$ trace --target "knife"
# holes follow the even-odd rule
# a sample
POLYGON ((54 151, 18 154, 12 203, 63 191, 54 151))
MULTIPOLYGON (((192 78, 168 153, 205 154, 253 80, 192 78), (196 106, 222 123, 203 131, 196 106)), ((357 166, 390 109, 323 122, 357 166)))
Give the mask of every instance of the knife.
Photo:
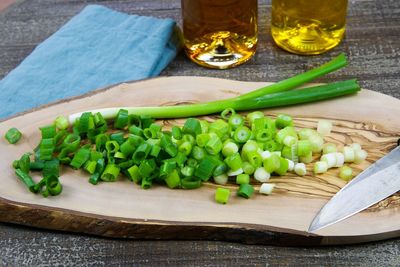
POLYGON ((310 225, 308 232, 313 232, 345 219, 367 208, 393 194, 400 190, 400 145, 388 154, 377 161, 362 172, 332 197, 332 198, 319 212, 310 225))

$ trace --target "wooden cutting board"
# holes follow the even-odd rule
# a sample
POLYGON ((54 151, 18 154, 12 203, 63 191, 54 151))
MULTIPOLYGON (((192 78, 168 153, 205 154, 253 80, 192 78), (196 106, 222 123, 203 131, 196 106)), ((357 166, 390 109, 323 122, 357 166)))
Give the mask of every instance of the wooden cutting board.
MULTIPOLYGON (((85 233, 113 237, 149 239, 200 239, 237 241, 251 243, 290 245, 313 245, 357 243, 400 236, 400 195, 394 195, 367 210, 341 222, 321 230, 315 234, 307 234, 309 224, 320 209, 345 183, 338 178, 338 170, 332 169, 324 175, 308 175, 304 177, 289 175, 282 177, 273 177, 270 181, 277 184, 276 189, 271 196, 256 194, 252 199, 246 200, 233 195, 227 205, 220 205, 213 201, 215 185, 209 183, 197 190, 172 190, 162 186, 155 186, 149 190, 144 190, 132 183, 122 179, 114 183, 101 183, 95 187, 88 182, 88 174, 63 167, 61 181, 64 187, 61 196, 47 198, 29 193, 14 175, 11 163, 25 152, 30 151, 36 146, 40 138, 38 127, 51 123, 55 117, 103 107, 172 105, 213 100, 230 97, 258 88, 269 83, 242 82, 202 77, 165 77, 118 85, 97 91, 93 93, 42 107, 0 122, 0 135, 4 136, 7 129, 17 127, 23 132, 23 139, 16 145, 9 145, 2 137, 0 143, 0 221, 20 224, 43 228, 85 233)), ((400 131, 400 100, 366 89, 357 95, 311 104, 265 110, 265 114, 273 116, 283 112, 294 116, 296 125, 300 127, 316 127, 316 121, 323 118, 333 120, 333 133, 325 139, 340 145, 358 142, 370 153, 365 163, 352 166, 357 173, 395 147, 400 131)), ((167 127, 172 121, 162 121, 167 127)), ((236 185, 229 185, 234 190, 236 185)))

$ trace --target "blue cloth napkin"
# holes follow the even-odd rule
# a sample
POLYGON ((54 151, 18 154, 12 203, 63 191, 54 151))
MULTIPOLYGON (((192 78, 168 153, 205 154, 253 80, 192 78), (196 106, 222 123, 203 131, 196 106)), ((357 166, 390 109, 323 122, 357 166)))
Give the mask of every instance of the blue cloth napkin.
POLYGON ((82 94, 95 89, 126 81, 146 78, 158 75, 176 55, 180 47, 179 37, 174 20, 124 14, 99 5, 89 5, 46 40, 35 48, 33 52, 16 68, 0 81, 0 118, 57 100, 82 94))

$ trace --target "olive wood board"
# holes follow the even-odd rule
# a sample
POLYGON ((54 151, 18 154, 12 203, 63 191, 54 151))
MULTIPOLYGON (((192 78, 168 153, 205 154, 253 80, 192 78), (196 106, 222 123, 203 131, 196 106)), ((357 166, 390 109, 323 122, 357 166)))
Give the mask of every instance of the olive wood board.
MULTIPOLYGON (((61 179, 63 190, 61 195, 47 198, 30 193, 15 176, 10 163, 26 152, 32 151, 40 139, 39 127, 51 123, 56 116, 107 107, 136 106, 158 106, 200 102, 232 97, 268 84, 264 82, 245 82, 203 77, 164 77, 125 83, 97 90, 89 94, 40 107, 5 120, 0 123, 0 134, 2 138, 9 127, 17 127, 24 134, 18 145, 9 145, 3 137, 0 142, 0 221, 32 226, 42 228, 121 238, 150 239, 199 239, 235 241, 249 243, 287 245, 324 245, 357 243, 391 238, 400 236, 400 198, 398 194, 390 197, 368 209, 345 220, 311 234, 306 231, 320 208, 346 183, 338 178, 338 169, 332 169, 322 175, 313 175, 309 163, 307 176, 301 177, 291 174, 281 177, 273 176, 269 182, 276 183, 276 188, 271 196, 256 194, 248 200, 235 196, 236 184, 226 186, 232 189, 230 200, 226 205, 217 204, 213 199, 216 185, 209 183, 196 190, 171 190, 164 186, 153 186, 150 190, 145 190, 123 178, 113 183, 90 184, 86 173, 63 167, 61 179)), ((367 160, 359 165, 351 164, 357 174, 395 147, 400 131, 400 100, 376 92, 363 89, 359 94, 320 102, 265 110, 266 115, 273 116, 282 112, 295 117, 295 126, 315 128, 319 119, 330 119, 333 123, 333 131, 324 140, 341 145, 359 142, 369 154, 367 160)), ((174 123, 182 123, 183 120, 161 121, 167 127, 174 123)), ((213 120, 216 115, 202 118, 213 120)), ((33 176, 36 181, 41 177, 33 176)))

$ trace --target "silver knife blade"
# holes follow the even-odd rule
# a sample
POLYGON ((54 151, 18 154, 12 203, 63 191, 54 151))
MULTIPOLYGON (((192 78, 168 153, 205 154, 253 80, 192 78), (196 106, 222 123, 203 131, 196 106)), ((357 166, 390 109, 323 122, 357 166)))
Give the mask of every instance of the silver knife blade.
POLYGON ((397 147, 387 155, 379 160, 364 171, 344 187, 323 207, 314 219, 309 228, 308 232, 314 232, 320 229, 345 219, 369 207, 383 199, 395 193, 400 190, 400 147, 397 147))

